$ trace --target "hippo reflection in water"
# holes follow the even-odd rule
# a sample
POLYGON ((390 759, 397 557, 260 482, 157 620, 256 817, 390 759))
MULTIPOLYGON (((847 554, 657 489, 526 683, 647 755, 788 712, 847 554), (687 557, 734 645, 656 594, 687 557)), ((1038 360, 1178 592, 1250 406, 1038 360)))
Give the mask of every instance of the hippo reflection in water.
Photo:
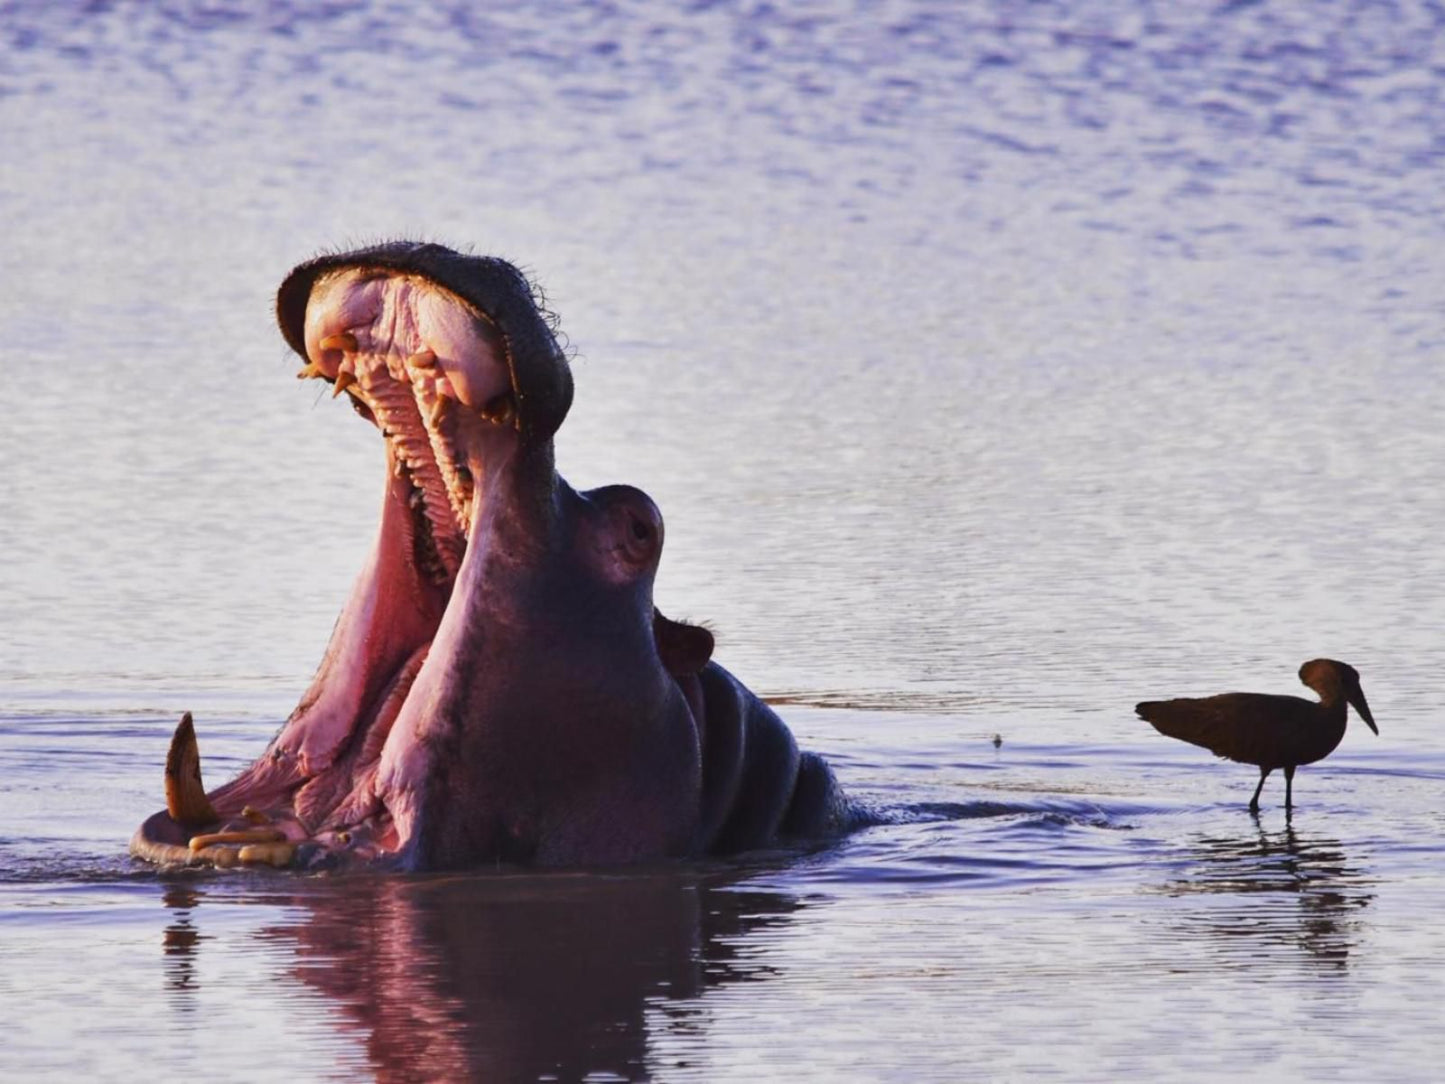
POLYGON ((329 380, 385 438, 388 471, 379 536, 337 624, 313 684, 264 754, 237 778, 206 795, 190 716, 176 730, 166 768, 167 809, 149 817, 132 839, 132 853, 155 862, 315 866, 369 862, 404 869, 452 868, 494 863, 585 864, 724 853, 841 833, 858 818, 823 759, 799 751, 790 732, 770 709, 713 660, 709 631, 666 619, 652 604, 652 586, 663 543, 662 515, 645 493, 625 485, 576 492, 555 473, 552 440, 571 403, 569 366, 525 279, 512 265, 427 244, 393 243, 308 261, 286 277, 276 299, 280 331, 306 363, 299 375, 329 380))

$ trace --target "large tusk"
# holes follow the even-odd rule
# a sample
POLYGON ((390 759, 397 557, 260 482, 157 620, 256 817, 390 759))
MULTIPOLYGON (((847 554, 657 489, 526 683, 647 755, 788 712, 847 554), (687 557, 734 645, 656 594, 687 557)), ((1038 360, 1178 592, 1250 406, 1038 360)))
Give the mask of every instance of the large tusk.
POLYGON ((198 746, 191 713, 185 712, 175 731, 167 756, 165 768, 165 784, 167 811, 175 822, 183 826, 208 824, 218 821, 218 816, 206 795, 201 776, 198 746))

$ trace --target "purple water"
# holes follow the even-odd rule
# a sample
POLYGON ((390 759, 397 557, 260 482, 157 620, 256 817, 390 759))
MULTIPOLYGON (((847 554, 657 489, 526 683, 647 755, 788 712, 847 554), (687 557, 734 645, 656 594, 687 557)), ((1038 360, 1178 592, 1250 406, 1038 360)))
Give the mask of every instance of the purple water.
POLYGON ((488 5, 0 4, 0 343, 0 961, 0 1075, 7 1078, 877 1080, 1433 1077, 1445 1049, 1438 1023, 1445 776, 1438 663, 1445 610, 1440 291, 1445 285, 1445 14, 1437 5, 1197 6, 1067 2, 946 9, 920 4, 488 5), (513 258, 540 279, 575 352, 576 405, 558 439, 559 469, 578 487, 624 480, 648 490, 668 518, 658 605, 716 629, 719 655, 890 821, 818 852, 624 871, 329 880, 253 873, 163 876, 125 857, 128 834, 160 801, 164 748, 179 711, 195 711, 208 780, 218 783, 258 754, 306 685, 376 526, 381 443, 342 406, 299 385, 268 308, 283 273, 320 247, 415 235, 513 258), (1244 811, 1255 773, 1160 737, 1131 714, 1135 700, 1241 689, 1302 694, 1294 669, 1322 654, 1357 666, 1382 735, 1353 723, 1337 753, 1299 773, 1289 822, 1272 778, 1258 822, 1244 811))

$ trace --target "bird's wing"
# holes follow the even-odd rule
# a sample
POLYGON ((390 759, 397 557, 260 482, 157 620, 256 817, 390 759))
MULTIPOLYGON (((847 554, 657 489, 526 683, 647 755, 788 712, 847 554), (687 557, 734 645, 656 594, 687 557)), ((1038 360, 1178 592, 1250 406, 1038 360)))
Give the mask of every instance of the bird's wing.
POLYGON ((1206 748, 1220 757, 1267 767, 1276 767, 1293 762, 1289 754, 1291 735, 1302 708, 1306 713, 1315 705, 1295 697, 1247 693, 1229 693, 1207 698, 1146 702, 1137 705, 1136 712, 1163 734, 1206 748))

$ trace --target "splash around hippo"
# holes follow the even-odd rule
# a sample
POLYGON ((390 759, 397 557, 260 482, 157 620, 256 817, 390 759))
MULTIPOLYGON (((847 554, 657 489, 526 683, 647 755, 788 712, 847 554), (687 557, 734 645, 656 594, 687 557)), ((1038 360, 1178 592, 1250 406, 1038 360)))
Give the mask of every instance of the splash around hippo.
POLYGON ((387 473, 380 530, 309 689, 262 756, 236 779, 206 794, 190 716, 176 730, 166 768, 167 808, 146 820, 130 842, 133 855, 162 864, 257 864, 311 868, 360 864, 414 870, 501 863, 597 864, 716 854, 841 833, 857 818, 823 759, 800 751, 782 720, 712 659, 713 638, 705 629, 668 620, 653 607, 652 586, 664 539, 662 515, 644 492, 620 485, 578 493, 555 473, 552 442, 573 397, 569 366, 525 279, 512 265, 427 244, 394 243, 311 260, 292 271, 278 290, 277 315, 283 337, 306 362, 299 376, 326 380, 381 432, 387 448, 387 473))

